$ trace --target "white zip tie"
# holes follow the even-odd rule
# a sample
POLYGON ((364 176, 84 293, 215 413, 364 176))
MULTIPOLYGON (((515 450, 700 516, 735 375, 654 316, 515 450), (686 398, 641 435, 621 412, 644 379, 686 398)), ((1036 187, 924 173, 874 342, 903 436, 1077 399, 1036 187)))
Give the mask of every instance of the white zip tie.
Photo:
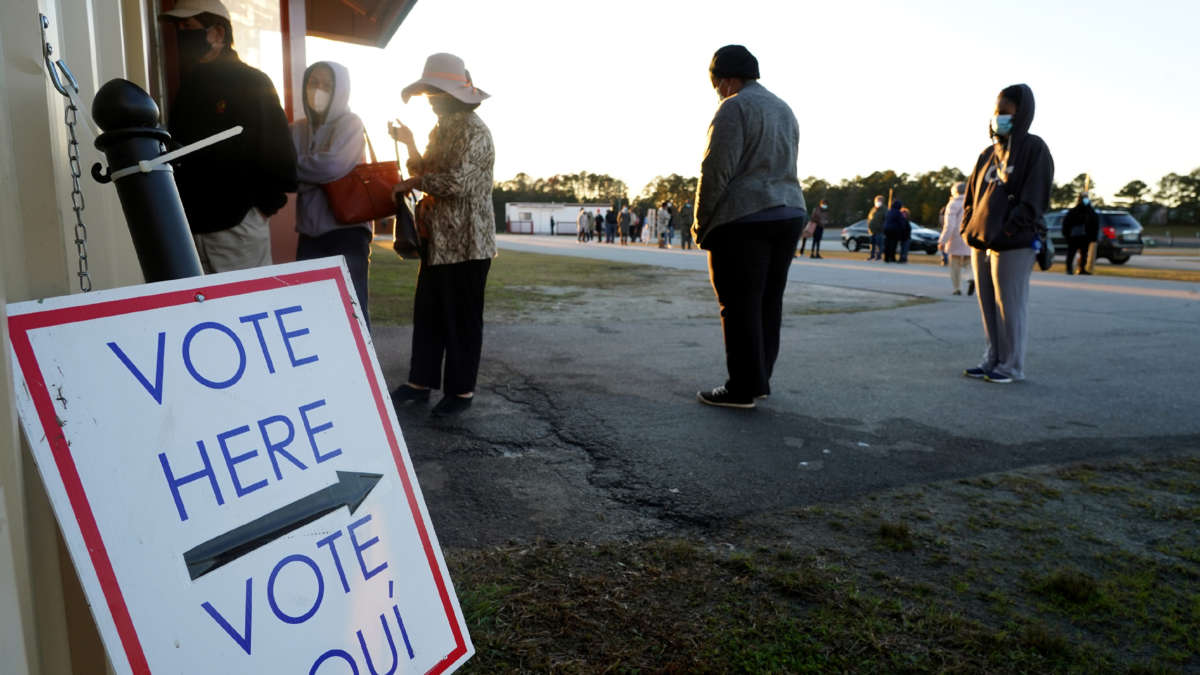
POLYGON ((135 164, 110 173, 110 178, 114 181, 139 173, 149 173, 153 171, 171 171, 170 166, 163 166, 178 158, 240 134, 244 130, 244 126, 238 125, 160 156, 151 160, 142 160, 135 164))

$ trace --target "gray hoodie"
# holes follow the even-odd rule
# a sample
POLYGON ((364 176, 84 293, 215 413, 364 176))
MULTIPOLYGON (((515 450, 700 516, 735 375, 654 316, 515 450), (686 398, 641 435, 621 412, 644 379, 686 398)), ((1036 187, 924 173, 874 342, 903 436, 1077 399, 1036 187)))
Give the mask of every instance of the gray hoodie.
MULTIPOLYGON (((309 122, 317 118, 304 95, 305 118, 298 119, 290 125, 293 142, 296 149, 298 188, 297 200, 296 231, 314 238, 349 225, 339 224, 332 213, 321 185, 343 177, 362 161, 365 147, 364 126, 360 118, 349 110, 348 103, 350 84, 348 70, 339 63, 325 61, 312 64, 306 69, 303 80, 305 86, 312 71, 317 65, 324 65, 333 71, 334 85, 330 103, 324 121, 317 126, 309 122)), ((370 231, 370 221, 348 227, 362 227, 370 231)))

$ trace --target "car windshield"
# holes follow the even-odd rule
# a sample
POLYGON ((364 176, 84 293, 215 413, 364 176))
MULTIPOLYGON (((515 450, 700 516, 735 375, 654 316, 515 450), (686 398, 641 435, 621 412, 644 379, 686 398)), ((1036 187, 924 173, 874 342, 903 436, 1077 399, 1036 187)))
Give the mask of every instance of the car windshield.
POLYGON ((1100 215, 1100 223, 1102 227, 1113 227, 1117 229, 1140 229, 1140 225, 1129 213, 1108 213, 1100 215))

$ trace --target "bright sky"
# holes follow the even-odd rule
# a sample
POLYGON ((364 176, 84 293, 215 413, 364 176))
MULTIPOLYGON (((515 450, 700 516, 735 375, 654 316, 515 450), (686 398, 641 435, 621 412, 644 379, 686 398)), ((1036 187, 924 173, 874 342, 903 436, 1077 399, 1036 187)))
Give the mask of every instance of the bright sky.
POLYGON ((463 57, 476 85, 493 95, 478 111, 494 133, 497 181, 523 171, 537 177, 582 171, 607 173, 627 182, 634 197, 655 175, 697 175, 707 127, 718 101, 706 74, 713 50, 725 44, 743 43, 759 58, 762 84, 790 103, 800 123, 799 173, 835 180, 886 169, 915 173, 951 165, 967 171, 988 141, 986 126, 997 92, 1007 84, 1026 81, 1036 94, 1037 111, 1032 130, 1046 140, 1054 156, 1058 183, 1090 171, 1101 194, 1110 195, 1135 178, 1153 185, 1167 172, 1188 172, 1200 165, 1200 87, 1195 86, 1200 62, 1200 3, 1189 0, 1096 0, 1085 3, 1020 0, 986 4, 944 0, 807 2, 801 1, 624 0, 590 3, 567 0, 419 0, 385 51, 308 38, 308 60, 338 60, 350 68, 353 79, 351 107, 364 118, 375 142, 391 155, 383 124, 397 116, 416 131, 420 145, 435 121, 423 97, 401 104, 400 89, 419 77, 426 55, 443 50, 463 57))

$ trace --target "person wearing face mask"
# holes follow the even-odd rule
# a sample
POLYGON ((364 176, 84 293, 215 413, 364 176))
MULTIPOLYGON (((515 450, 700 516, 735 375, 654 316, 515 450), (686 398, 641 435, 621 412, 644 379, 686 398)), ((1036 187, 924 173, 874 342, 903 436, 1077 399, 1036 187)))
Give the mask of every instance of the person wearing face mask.
POLYGON ((867 217, 871 246, 867 260, 883 260, 884 234, 884 227, 887 211, 883 195, 877 195, 874 200, 873 206, 867 217))
POLYGON ((1095 259, 1090 247, 1095 247, 1099 233, 1099 219, 1091 203, 1090 196, 1086 192, 1081 194, 1076 205, 1063 217, 1062 231, 1067 243, 1066 275, 1074 275, 1074 261, 1079 258, 1079 275, 1091 275, 1088 262, 1095 259))
POLYGON ((710 276, 720 309, 728 375, 725 384, 696 394, 702 404, 747 409, 771 393, 770 381, 779 351, 783 296, 800 234, 807 220, 807 207, 797 175, 799 126, 791 107, 760 84, 758 60, 742 45, 727 45, 717 50, 710 63, 710 82, 721 100, 709 128, 707 147, 702 160, 692 229, 699 247, 708 251, 710 276))
POLYGON ((426 95, 437 119, 423 155, 417 150, 411 130, 402 124, 392 127, 393 138, 408 148, 410 177, 396 186, 397 196, 417 189, 432 198, 432 205, 424 212, 422 225, 428 229, 428 250, 419 267, 414 304, 411 359, 408 382, 391 392, 394 403, 428 401, 431 389, 443 388, 444 396, 431 413, 437 417, 456 415, 469 408, 473 400, 482 348, 484 293, 491 260, 496 254, 492 192, 495 151, 490 131, 475 111, 488 94, 475 87, 461 57, 439 52, 427 58, 422 77, 402 90, 404 101, 415 95, 426 95))
POLYGON ((341 224, 334 216, 321 185, 341 179, 363 160, 365 146, 364 127, 360 118, 349 109, 350 80, 348 71, 343 65, 333 62, 318 62, 309 66, 303 75, 304 106, 305 116, 291 124, 290 129, 297 156, 298 193, 297 197, 296 230, 298 234, 296 257, 301 260, 344 255, 362 313, 369 323, 368 300, 368 270, 371 240, 373 235, 371 223, 341 224))
MULTIPOLYGON (((811 235, 812 243, 810 258, 815 259, 821 259, 820 251, 820 247, 825 228, 829 222, 829 205, 827 200, 822 199, 810 218, 813 228, 811 235)), ((803 240, 799 253, 803 256, 803 240)))
POLYGON ((964 371, 965 376, 995 383, 1007 383, 1023 379, 1027 329, 1027 309, 1031 272, 1045 232, 1044 213, 1049 205, 1054 169, 1053 159, 1046 143, 1039 137, 1029 133, 1035 110, 1033 92, 1026 84, 1008 86, 999 94, 990 126, 992 142, 981 154, 968 180, 964 201, 962 233, 972 248, 972 265, 987 347, 979 364, 964 371))
POLYGON ((268 218, 287 203, 287 193, 296 191, 296 152, 288 131, 288 123, 272 81, 262 72, 242 62, 234 50, 229 12, 219 0, 181 0, 161 17, 175 21, 181 77, 179 90, 169 109, 168 129, 174 141, 184 146, 240 124, 242 134, 185 156, 175 166, 174 175, 202 266, 207 274, 272 264, 268 218))

